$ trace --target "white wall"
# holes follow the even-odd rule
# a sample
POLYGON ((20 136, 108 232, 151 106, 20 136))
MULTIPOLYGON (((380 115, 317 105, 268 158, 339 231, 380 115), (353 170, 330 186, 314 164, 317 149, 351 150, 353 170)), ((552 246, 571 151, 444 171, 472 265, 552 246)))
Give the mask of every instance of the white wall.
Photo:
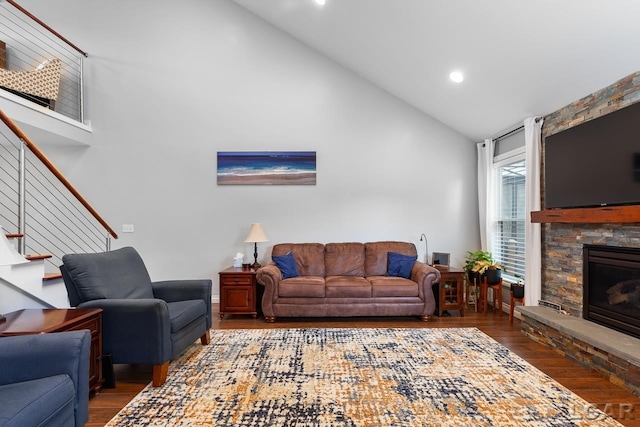
POLYGON ((421 232, 429 237, 429 251, 451 252, 453 265, 462 266, 465 251, 478 249, 475 143, 312 50, 228 0, 89 2, 82 0, 23 0, 20 4, 87 52, 87 114, 94 128, 90 148, 51 147, 50 157, 118 232, 124 223, 135 224, 135 234, 121 234, 112 247, 133 246, 141 252, 153 279, 212 277, 217 295, 217 272, 231 264, 234 253, 240 251, 252 258, 253 246, 243 242, 251 222, 261 222, 271 242, 259 245, 259 261, 267 263, 272 245, 279 242, 371 241, 389 239, 415 242, 421 255, 425 244, 419 241, 421 232), (301 150, 317 152, 317 186, 216 186, 216 152, 231 150, 301 150))

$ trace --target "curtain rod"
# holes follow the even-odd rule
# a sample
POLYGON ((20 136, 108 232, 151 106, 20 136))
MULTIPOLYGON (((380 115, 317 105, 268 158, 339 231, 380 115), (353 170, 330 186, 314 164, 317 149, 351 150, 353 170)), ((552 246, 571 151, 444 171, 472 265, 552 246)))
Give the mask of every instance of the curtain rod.
POLYGON ((506 137, 510 135, 523 130, 524 129, 524 125, 522 125, 502 135, 492 139, 495 141, 497 141, 506 137))
MULTIPOLYGON (((492 139, 495 141, 499 141, 497 140, 502 139, 512 134, 520 131, 524 129, 524 125, 522 125, 506 133, 495 138, 492 139)), ((541 119, 542 121, 542 117, 537 117, 536 116, 535 121, 537 124, 541 119)))

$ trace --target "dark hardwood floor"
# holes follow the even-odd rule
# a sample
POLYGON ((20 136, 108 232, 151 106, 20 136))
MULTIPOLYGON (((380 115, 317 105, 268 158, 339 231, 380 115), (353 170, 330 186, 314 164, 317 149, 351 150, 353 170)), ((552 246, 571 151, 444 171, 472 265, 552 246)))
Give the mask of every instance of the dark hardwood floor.
MULTIPOLYGON (((457 311, 453 311, 451 317, 435 317, 432 322, 422 322, 413 318, 349 318, 333 319, 329 318, 317 319, 278 319, 276 323, 268 324, 261 318, 253 319, 249 316, 227 316, 221 321, 218 315, 218 304, 213 304, 213 329, 241 329, 319 327, 333 328, 350 327, 448 328, 453 327, 476 327, 520 356, 590 403, 614 417, 623 425, 631 427, 640 427, 640 398, 634 396, 626 390, 613 384, 596 372, 585 368, 565 358, 560 354, 526 337, 520 330, 520 322, 516 319, 510 324, 506 313, 502 316, 496 313, 482 314, 467 310, 464 317, 460 317, 457 311)), ((104 390, 90 399, 89 406, 89 421, 87 427, 102 426, 106 423, 152 380, 151 366, 116 365, 115 370, 117 388, 104 390)))

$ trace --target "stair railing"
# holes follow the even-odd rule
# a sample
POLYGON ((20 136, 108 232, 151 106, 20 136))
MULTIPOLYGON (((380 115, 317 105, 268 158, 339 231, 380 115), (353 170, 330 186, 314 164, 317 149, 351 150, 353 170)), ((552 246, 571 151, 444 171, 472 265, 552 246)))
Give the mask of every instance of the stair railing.
MULTIPOLYGON (((33 71, 46 60, 60 59, 60 79, 58 96, 53 106, 55 112, 84 124, 83 74, 84 60, 89 54, 79 48, 17 3, 13 0, 0 1, 0 40, 6 44, 6 69, 18 72, 28 72, 33 71)), ((8 90, 1 90, 0 95, 15 102, 24 102, 28 105, 33 105, 8 90)))
POLYGON ((0 109, 0 174, 2 181, 0 188, 0 223, 9 233, 18 233, 24 235, 18 242, 18 249, 20 253, 52 254, 51 258, 47 259, 48 270, 56 271, 61 262, 62 255, 69 253, 86 253, 110 250, 111 238, 118 238, 117 234, 31 139, 0 109))

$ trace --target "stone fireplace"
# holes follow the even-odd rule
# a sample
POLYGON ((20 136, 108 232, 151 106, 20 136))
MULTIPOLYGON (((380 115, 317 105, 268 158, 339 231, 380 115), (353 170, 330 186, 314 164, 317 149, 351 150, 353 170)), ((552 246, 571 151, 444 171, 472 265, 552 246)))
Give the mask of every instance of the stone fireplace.
MULTIPOLYGON (((583 317, 583 245, 600 245, 635 248, 640 248, 640 217, 634 222, 617 223, 604 220, 600 223, 582 223, 578 222, 560 223, 551 222, 542 224, 542 263, 543 271, 542 298, 562 305, 563 309, 575 316, 583 317)), ((545 116, 542 134, 544 152, 544 139, 548 136, 625 107, 640 101, 640 72, 636 72, 549 115, 545 116)), ((541 173, 542 184, 541 189, 544 201, 544 164, 541 173)))
MULTIPOLYGON (((583 277, 583 248, 587 245, 634 248, 640 248, 640 211, 633 210, 624 221, 611 220, 606 214, 602 219, 594 222, 587 207, 585 214, 574 221, 542 221, 542 299, 561 305, 566 315, 559 314, 543 307, 525 307, 521 310, 523 331, 532 338, 554 348, 580 363, 597 370, 614 382, 629 389, 636 395, 640 395, 640 339, 627 335, 618 336, 617 325, 600 326, 601 319, 596 323, 582 319, 585 312, 585 293, 583 277), (625 346, 618 346, 623 341, 625 346)), ((575 102, 545 117, 542 132, 544 152, 544 138, 581 123, 590 120, 640 101, 640 72, 636 72, 605 88, 575 102)), ((544 201, 544 164, 542 170, 542 195, 544 201)), ((592 208, 594 212, 600 214, 599 208, 592 208)))
POLYGON ((640 226, 635 224, 543 224, 543 274, 542 299, 561 304, 564 310, 575 316, 582 317, 583 313, 584 292, 583 281, 583 246, 588 245, 604 245, 614 247, 621 247, 640 248, 640 226))

